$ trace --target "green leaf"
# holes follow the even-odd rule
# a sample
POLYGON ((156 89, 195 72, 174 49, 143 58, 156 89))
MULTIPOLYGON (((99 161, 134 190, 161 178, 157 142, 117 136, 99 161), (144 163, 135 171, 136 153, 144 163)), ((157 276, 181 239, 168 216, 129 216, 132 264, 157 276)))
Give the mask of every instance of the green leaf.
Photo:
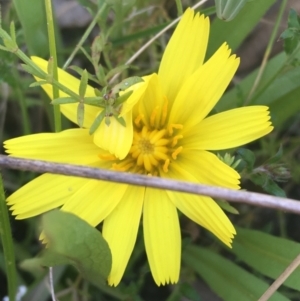
POLYGON ((41 86, 45 84, 48 84, 48 82, 43 80, 39 81, 37 81, 30 84, 29 87, 36 87, 41 86))
POLYGON ((299 41, 299 40, 295 35, 295 33, 293 36, 289 38, 285 38, 284 41, 284 51, 285 51, 287 55, 291 55, 296 49, 298 45, 299 41))
POLYGON ((84 116, 85 110, 84 103, 80 102, 79 104, 78 102, 77 113, 77 122, 80 128, 81 127, 82 129, 84 122, 84 116))
POLYGON ((57 98, 53 100, 52 100, 51 104, 55 105, 68 104, 72 103, 76 103, 79 101, 77 100, 72 97, 60 97, 62 98, 57 98))
MULTIPOLYGON (((244 301, 257 301, 260 296, 266 291, 269 286, 269 284, 256 277, 230 261, 207 249, 194 246, 188 246, 183 253, 183 260, 187 265, 204 279, 214 292, 215 292, 225 301, 241 300, 244 301)), ((273 301, 290 301, 285 297, 277 292, 268 300, 273 301)))
POLYGON ((27 72, 30 74, 39 78, 43 78, 45 77, 44 74, 38 71, 32 67, 28 65, 24 64, 21 64, 22 68, 27 72))
POLYGON ((243 148, 239 148, 237 151, 238 157, 238 159, 242 159, 242 162, 246 163, 246 168, 248 171, 252 171, 254 166, 254 164, 256 159, 254 154, 251 150, 243 148))
POLYGON ((273 164, 279 162, 282 158, 283 154, 283 150, 282 145, 281 143, 279 149, 277 152, 274 156, 268 159, 265 163, 266 164, 273 164))
POLYGON ((105 117, 105 109, 102 111, 101 111, 95 119, 90 128, 89 133, 91 135, 96 131, 105 117))
POLYGON ((228 212, 232 214, 239 214, 239 211, 237 209, 230 205, 230 203, 224 200, 221 200, 215 199, 215 201, 223 210, 228 212))
POLYGON ((88 83, 88 74, 87 70, 83 70, 81 77, 79 88, 79 96, 83 99, 85 95, 88 83))
MULTIPOLYGON (((232 251, 240 259, 259 272, 273 279, 276 279, 300 253, 300 244, 284 238, 276 237, 266 233, 261 232, 261 231, 237 228, 237 237, 234 239, 232 251)), ((300 267, 298 267, 287 279, 284 283, 285 286, 300 291, 300 267)))
POLYGON ((22 26, 24 33, 26 41, 26 45, 28 48, 30 53, 41 57, 45 57, 49 56, 48 44, 47 33, 45 9, 44 1, 38 0, 31 0, 29 6, 27 1, 19 0, 13 0, 13 3, 22 26))
POLYGON ((299 17, 296 11, 292 7, 289 12, 288 21, 288 28, 293 28, 300 29, 300 26, 299 17))
POLYGON ((282 189, 271 179, 269 174, 263 173, 256 173, 250 175, 250 180, 254 183, 262 188, 266 192, 275 196, 282 197, 286 198, 286 195, 283 189, 282 189))
MULTIPOLYGON (((188 300, 193 301, 201 301, 201 299, 198 292, 197 291, 194 287, 187 283, 182 283, 180 286, 180 292, 182 296, 187 298, 188 300)), ((181 297, 180 300, 182 299, 181 297)))
POLYGON ((38 258, 25 260, 22 264, 22 268, 30 268, 42 266, 53 266, 66 264, 70 264, 76 268, 80 273, 84 277, 96 285, 100 282, 104 282, 110 272, 112 259, 108 245, 102 237, 100 232, 83 220, 73 214, 57 210, 45 213, 42 219, 42 227, 48 242, 47 247, 38 258))

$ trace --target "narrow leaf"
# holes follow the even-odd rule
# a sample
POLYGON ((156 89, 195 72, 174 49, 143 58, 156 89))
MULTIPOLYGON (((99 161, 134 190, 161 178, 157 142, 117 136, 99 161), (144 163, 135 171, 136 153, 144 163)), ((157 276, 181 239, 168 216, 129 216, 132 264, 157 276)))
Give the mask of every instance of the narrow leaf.
MULTIPOLYGON (((240 228, 237 228, 237 235, 234 241, 232 250, 240 259, 259 272, 273 279, 276 279, 300 253, 300 244, 284 238, 276 237, 260 231, 240 228)), ((283 284, 286 286, 294 289, 300 291, 300 267, 298 267, 287 279, 283 284)))
MULTIPOLYGON (((193 270, 203 278, 212 289, 225 301, 241 300, 246 301, 257 301, 262 294, 266 291, 269 286, 269 284, 256 277, 232 262, 209 250, 194 246, 188 246, 183 254, 183 261, 193 270)), ((273 301, 290 301, 285 297, 277 292, 268 300, 273 301)))

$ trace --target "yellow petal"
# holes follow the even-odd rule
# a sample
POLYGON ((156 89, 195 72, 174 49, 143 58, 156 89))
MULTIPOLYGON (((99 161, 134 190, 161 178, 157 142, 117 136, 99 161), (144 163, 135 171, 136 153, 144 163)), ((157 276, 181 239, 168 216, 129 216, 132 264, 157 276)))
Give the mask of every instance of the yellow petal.
POLYGON ((104 121, 102 122, 94 134, 93 138, 94 143, 99 147, 103 149, 108 151, 119 159, 124 159, 127 155, 131 147, 133 138, 132 110, 130 111, 123 116, 126 126, 124 126, 117 121, 114 117, 110 117, 110 124, 108 127, 104 121))
POLYGON ((210 112, 222 95, 229 84, 235 73, 239 64, 239 60, 234 55, 230 56, 230 50, 226 44, 223 44, 213 56, 191 76, 185 81, 174 102, 170 115, 170 123, 179 123, 184 125, 184 132, 188 132, 190 128, 198 124, 210 112))
POLYGON ((192 9, 188 8, 185 12, 181 20, 175 30, 164 52, 158 73, 161 80, 164 94, 167 96, 171 104, 174 100, 179 90, 186 79, 188 77, 202 64, 204 59, 208 41, 209 29, 209 19, 204 17, 204 15, 195 14, 192 9))
MULTIPOLYGON (((133 92, 130 96, 124 103, 121 110, 120 117, 124 116, 127 113, 132 110, 135 105, 140 101, 143 96, 143 95, 148 87, 149 83, 150 78, 151 80, 152 75, 148 75, 150 76, 146 76, 142 77, 143 81, 136 84, 127 89, 126 88, 126 92, 132 90, 133 92)), ((120 92, 120 94, 125 93, 125 90, 124 92, 120 92)))
POLYGON ((65 203, 61 209, 68 212, 75 214, 93 226, 97 225, 105 219, 115 208, 123 197, 124 193, 126 192, 127 186, 126 184, 118 184, 109 182, 87 179, 84 185, 80 186, 77 190, 72 196, 72 197, 65 201, 65 203))
POLYGON ((22 219, 31 217, 48 211, 64 204, 66 200, 76 192, 88 180, 83 178, 75 177, 71 177, 49 174, 45 174, 33 180, 19 189, 7 198, 8 205, 11 206, 12 214, 17 215, 15 219, 22 219))
POLYGON ((200 196, 195 196, 190 194, 167 191, 169 197, 177 208, 184 214, 192 220, 208 230, 212 233, 225 244, 231 248, 232 239, 236 233, 234 228, 232 224, 228 218, 218 205, 216 204, 214 200, 208 197, 200 196))
POLYGON ((33 159, 37 159, 55 162, 69 163, 86 165, 87 164, 91 164, 99 161, 99 154, 101 151, 93 142, 91 137, 86 129, 71 129, 56 133, 45 133, 29 135, 8 140, 4 142, 4 147, 6 148, 6 152, 12 156, 33 159))
POLYGON ((160 128, 161 126, 160 124, 163 118, 162 116, 164 113, 164 107, 166 113, 168 104, 166 98, 163 94, 158 75, 154 73, 149 76, 147 89, 144 94, 142 99, 138 105, 138 116, 142 116, 143 122, 150 128, 160 128))
POLYGON ((235 170, 224 163, 214 154, 206 151, 188 150, 184 149, 180 155, 179 160, 175 161, 170 166, 169 171, 172 175, 172 171, 176 172, 180 176, 179 180, 185 180, 190 179, 190 175, 194 175, 196 183, 207 184, 209 185, 225 187, 233 189, 239 189, 239 182, 240 176, 235 170))
POLYGON ((154 280, 157 285, 164 285, 170 283, 175 283, 178 281, 180 269, 181 245, 180 229, 179 224, 177 211, 175 207, 168 197, 166 191, 146 188, 145 199, 143 214, 143 219, 144 235, 146 251, 150 267, 154 280))
POLYGON ((264 106, 253 106, 249 107, 246 107, 234 109, 211 116, 205 119, 196 127, 192 129, 186 134, 182 140, 186 148, 213 150, 218 150, 231 148, 243 145, 259 138, 271 132, 273 128, 271 124, 268 107, 264 106))
POLYGON ((123 275, 134 246, 136 239, 140 221, 144 196, 145 188, 141 188, 129 186, 124 196, 115 209, 105 220, 103 226, 103 236, 108 243, 112 253, 112 268, 108 280, 109 285, 116 286, 120 281, 123 275))
MULTIPOLYGON (((198 196, 190 194, 167 191, 168 195, 176 207, 183 213, 191 219, 211 232, 216 236, 224 243, 230 247, 232 240, 233 236, 236 232, 233 226, 228 218, 219 206, 210 197, 198 196)), ((178 165, 169 170, 168 177, 175 179, 183 179, 190 182, 197 182, 195 175, 189 170, 187 170, 185 165, 179 166, 177 163, 172 165, 178 165)))
MULTIPOLYGON (((65 86, 74 92, 78 94, 79 90, 80 80, 66 72, 62 69, 58 68, 58 81, 65 86)), ((63 114, 69 119, 73 122, 77 124, 77 108, 78 104, 77 103, 71 104, 60 105, 60 109, 63 114)), ((84 123, 83 127, 89 128, 92 123, 100 110, 99 108, 93 106, 85 105, 84 123)), ((48 61, 42 59, 38 57, 33 56, 31 58, 33 62, 45 72, 47 72, 48 61)), ((45 85, 42 85, 43 90, 47 93, 51 100, 53 99, 52 87, 49 83, 45 85)), ((88 84, 85 97, 95 97, 94 89, 88 84)), ((70 96, 60 91, 59 93, 60 97, 68 97, 70 96)), ((39 80, 37 77, 36 79, 38 82, 39 80)))

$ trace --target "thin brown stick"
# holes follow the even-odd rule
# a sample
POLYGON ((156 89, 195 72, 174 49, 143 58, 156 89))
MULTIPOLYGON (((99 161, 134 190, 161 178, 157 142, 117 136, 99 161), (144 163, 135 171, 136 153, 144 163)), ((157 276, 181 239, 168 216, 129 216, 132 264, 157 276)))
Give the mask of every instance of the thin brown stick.
POLYGON ((294 271, 300 264, 300 254, 299 254, 286 269, 273 283, 267 290, 259 299, 258 301, 267 301, 276 291, 284 282, 294 271))
POLYGON ((122 172, 119 172, 108 170, 77 165, 52 163, 44 161, 16 158, 0 155, 0 167, 5 168, 32 171, 40 173, 49 173, 89 178, 107 181, 130 184, 138 186, 144 186, 175 191, 208 196, 220 199, 225 199, 232 202, 244 203, 257 206, 281 210, 298 214, 300 214, 300 202, 296 200, 272 196, 263 194, 212 186, 181 181, 172 180, 151 176, 146 176, 122 172))

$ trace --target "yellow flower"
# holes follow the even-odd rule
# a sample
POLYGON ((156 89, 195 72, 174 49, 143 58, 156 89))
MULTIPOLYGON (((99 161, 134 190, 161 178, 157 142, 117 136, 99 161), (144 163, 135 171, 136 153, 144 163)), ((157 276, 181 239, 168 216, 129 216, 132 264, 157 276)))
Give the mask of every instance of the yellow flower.
MULTIPOLYGON (((196 14, 188 8, 168 44, 163 56, 158 73, 144 77, 144 82, 136 89, 123 114, 129 114, 126 128, 116 123, 115 133, 103 123, 103 130, 96 140, 88 134, 88 129, 72 129, 57 133, 31 135, 6 141, 5 146, 10 155, 18 157, 39 159, 57 162, 71 163, 168 178, 180 179, 192 182, 239 189, 239 173, 219 160, 211 151, 233 148, 255 140, 271 132, 272 128, 267 106, 256 106, 239 108, 209 116, 208 115, 228 86, 239 64, 239 59, 231 55, 227 45, 223 44, 207 62, 203 63, 209 34, 209 20, 202 15, 196 14), (131 140, 129 150, 122 150, 122 156, 115 156, 122 147, 123 139, 131 140), (124 131, 124 135, 131 135, 128 127, 132 129, 133 137, 123 137, 120 128, 124 131), (103 142, 99 146, 99 138, 103 142)), ((103 235, 111 249, 113 261, 112 268, 108 281, 110 285, 117 285, 122 277, 135 243, 141 216, 143 216, 143 228, 146 252, 154 280, 158 285, 177 282, 179 277, 181 250, 181 238, 177 209, 194 221, 207 229, 229 247, 236 232, 228 218, 212 198, 182 193, 81 178, 44 174, 21 188, 8 198, 8 203, 17 219, 28 218, 60 206, 62 210, 74 213, 95 227, 103 221, 103 235)), ((60 70, 59 80, 77 92, 79 82, 60 70)), ((76 106, 64 105, 61 110, 72 120, 76 121, 76 106)), ((86 128, 99 112, 96 108, 89 107, 86 113, 86 128)), ((40 61, 41 68, 46 69, 46 62, 40 61)))

